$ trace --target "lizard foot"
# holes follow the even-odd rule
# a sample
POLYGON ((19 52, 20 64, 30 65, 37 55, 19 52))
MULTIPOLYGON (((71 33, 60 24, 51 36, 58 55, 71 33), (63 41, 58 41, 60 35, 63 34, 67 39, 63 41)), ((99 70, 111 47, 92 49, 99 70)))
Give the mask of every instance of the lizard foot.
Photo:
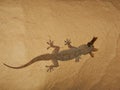
POLYGON ((54 70, 53 67, 54 66, 45 66, 48 68, 47 71, 48 72, 50 72, 54 70))
POLYGON ((65 45, 67 45, 71 44, 71 40, 70 39, 66 39, 65 41, 65 45))
POLYGON ((50 46, 46 49, 52 48, 50 47, 54 47, 53 46, 54 41, 50 40, 46 43, 50 46))

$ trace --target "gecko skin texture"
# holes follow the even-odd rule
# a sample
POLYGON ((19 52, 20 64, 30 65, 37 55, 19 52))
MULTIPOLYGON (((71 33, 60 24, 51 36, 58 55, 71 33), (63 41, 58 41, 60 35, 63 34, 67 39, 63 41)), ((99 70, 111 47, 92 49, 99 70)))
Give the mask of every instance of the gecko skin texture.
POLYGON ((91 52, 94 52, 98 50, 99 49, 95 48, 93 44, 94 44, 94 43, 97 39, 97 37, 93 37, 93 39, 89 42, 86 44, 81 45, 77 47, 71 45, 71 41, 68 39, 65 40, 65 45, 69 46, 68 47, 68 49, 66 50, 60 51, 59 52, 60 48, 59 46, 55 46, 53 41, 49 40, 50 41, 46 43, 50 46, 46 49, 53 48, 54 48, 54 49, 50 55, 49 53, 47 54, 40 55, 34 58, 27 63, 18 67, 16 67, 10 66, 4 63, 3 64, 8 67, 11 68, 16 69, 20 69, 28 66, 34 63, 34 62, 41 61, 46 61, 51 60, 53 64, 54 65, 46 66, 48 68, 47 71, 47 72, 50 71, 50 73, 53 69, 54 68, 59 66, 58 60, 59 61, 66 61, 75 59, 75 62, 79 62, 80 56, 83 55, 90 54, 91 57, 94 57, 94 54, 91 52))

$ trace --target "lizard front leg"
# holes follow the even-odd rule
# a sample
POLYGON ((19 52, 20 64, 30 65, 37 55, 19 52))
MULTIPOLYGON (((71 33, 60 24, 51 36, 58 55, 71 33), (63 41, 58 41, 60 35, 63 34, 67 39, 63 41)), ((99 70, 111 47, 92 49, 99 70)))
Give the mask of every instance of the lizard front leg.
POLYGON ((91 57, 94 57, 94 54, 91 52, 89 53, 91 57))
MULTIPOLYGON (((65 45, 69 46, 67 47, 70 48, 75 48, 75 47, 71 45, 71 40, 70 39, 66 39, 65 41, 65 45)), ((75 58, 75 62, 79 62, 80 57, 79 56, 75 58)))
POLYGON ((89 53, 91 57, 94 57, 94 53, 91 52, 95 52, 99 50, 97 48, 93 48, 93 50, 89 53))
POLYGON ((79 56, 75 58, 75 62, 79 62, 80 58, 80 56, 79 56))
POLYGON ((60 66, 59 65, 59 64, 57 60, 52 60, 53 65, 47 66, 46 65, 47 69, 48 67, 47 72, 51 71, 50 72, 55 69, 52 68, 60 66))
POLYGON ((71 40, 70 39, 66 39, 65 41, 65 45, 69 46, 67 47, 70 48, 75 48, 75 47, 71 45, 71 40))

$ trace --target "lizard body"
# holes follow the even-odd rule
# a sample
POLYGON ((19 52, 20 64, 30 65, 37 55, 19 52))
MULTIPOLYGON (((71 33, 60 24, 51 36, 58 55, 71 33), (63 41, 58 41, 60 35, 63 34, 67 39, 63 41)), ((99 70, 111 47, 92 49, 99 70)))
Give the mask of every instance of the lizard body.
POLYGON ((71 42, 71 41, 67 39, 65 42, 65 45, 69 45, 68 46, 69 49, 61 51, 60 50, 59 52, 60 48, 61 47, 53 45, 53 41, 50 40, 50 41, 46 43, 51 46, 46 49, 48 49, 52 47, 53 48, 54 48, 53 52, 51 54, 47 53, 49 54, 44 54, 36 57, 31 60, 27 63, 21 66, 17 67, 10 66, 4 63, 3 64, 8 67, 11 68, 16 69, 20 69, 28 66, 35 62, 44 60, 45 61, 52 60, 53 64, 54 65, 46 66, 47 68, 48 66, 48 70, 46 71, 51 71, 54 67, 58 67, 59 66, 58 61, 66 61, 71 60, 75 58, 75 61, 78 62, 80 58, 81 54, 82 55, 90 54, 91 57, 94 57, 94 54, 91 52, 96 51, 97 51, 96 47, 95 49, 93 45, 97 38, 98 37, 93 37, 93 39, 91 41, 86 44, 80 45, 79 47, 75 47, 70 44, 71 42))

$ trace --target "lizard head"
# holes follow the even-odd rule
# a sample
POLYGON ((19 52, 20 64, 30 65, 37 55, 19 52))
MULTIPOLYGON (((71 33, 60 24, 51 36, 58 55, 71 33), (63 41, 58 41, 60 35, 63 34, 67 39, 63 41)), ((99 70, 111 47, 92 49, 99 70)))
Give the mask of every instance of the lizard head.
POLYGON ((91 41, 87 43, 88 48, 89 47, 92 47, 92 51, 94 52, 98 51, 98 49, 94 47, 94 44, 97 39, 97 37, 93 37, 91 41))

